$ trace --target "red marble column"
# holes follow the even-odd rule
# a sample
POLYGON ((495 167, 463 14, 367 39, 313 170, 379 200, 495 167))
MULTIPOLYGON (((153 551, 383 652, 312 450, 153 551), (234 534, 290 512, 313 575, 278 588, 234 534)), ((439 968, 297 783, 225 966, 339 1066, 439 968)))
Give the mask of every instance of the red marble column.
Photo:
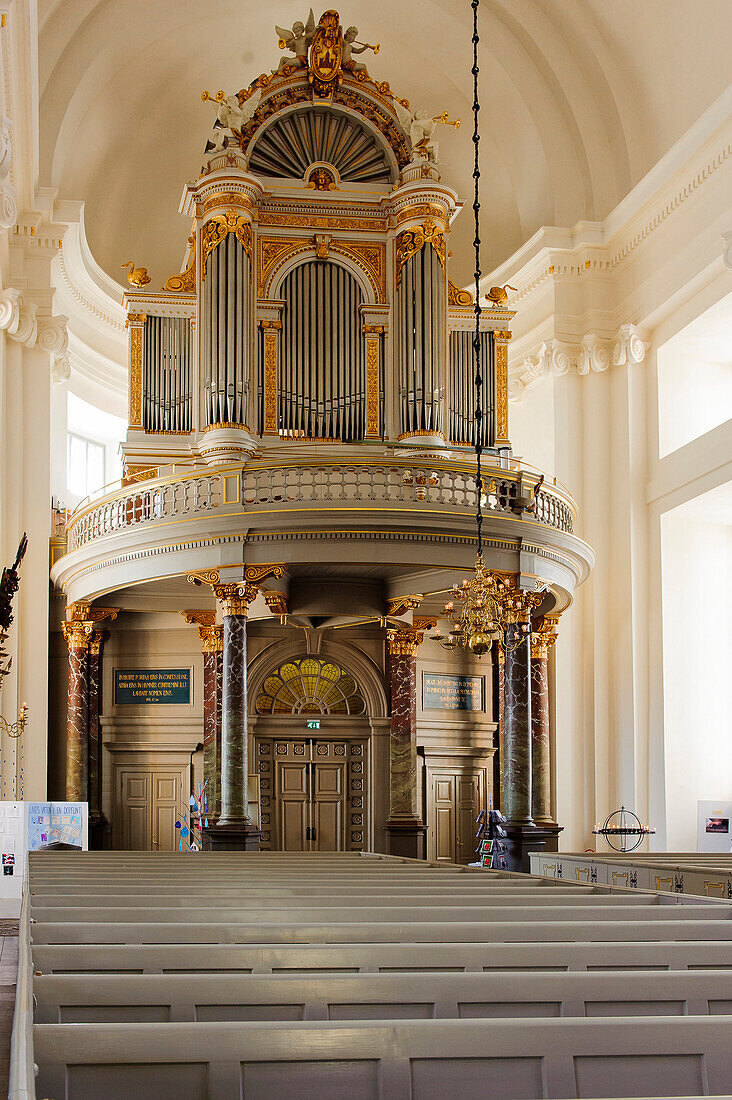
POLYGON ((65 798, 69 801, 88 801, 88 763, 89 745, 88 741, 89 683, 88 649, 93 630, 93 623, 89 621, 72 621, 63 624, 63 631, 69 650, 69 675, 67 709, 67 737, 65 798))
POLYGON ((390 751, 390 812, 387 824, 387 833, 390 853, 415 858, 424 858, 426 829, 421 820, 417 806, 416 700, 416 650, 423 637, 421 632, 406 628, 387 631, 391 714, 390 751))
POLYGON ((504 699, 504 765, 502 770, 504 779, 504 804, 503 811, 510 824, 533 825, 531 812, 532 800, 530 654, 530 635, 522 619, 507 625, 505 637, 504 699))
POLYGON ((88 663, 88 780, 89 828, 96 841, 100 839, 97 835, 104 823, 101 794, 101 752, 100 723, 102 680, 101 674, 102 662, 103 631, 94 631, 90 639, 87 659, 88 663))
POLYGON ((497 682, 498 704, 498 750, 499 772, 499 808, 502 809, 504 804, 504 739, 505 717, 505 653, 503 645, 499 642, 497 646, 497 682))
POLYGON ((223 626, 198 626, 203 648, 203 730, 204 776, 209 820, 217 820, 220 813, 221 728, 221 676, 223 640, 223 626))

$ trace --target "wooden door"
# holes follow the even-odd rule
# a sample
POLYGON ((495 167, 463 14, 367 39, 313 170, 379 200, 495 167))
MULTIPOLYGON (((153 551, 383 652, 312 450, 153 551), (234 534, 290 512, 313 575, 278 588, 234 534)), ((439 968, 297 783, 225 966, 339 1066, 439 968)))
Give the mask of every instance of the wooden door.
POLYGON ((430 769, 428 785, 428 858, 437 861, 467 863, 475 861, 475 823, 479 810, 485 806, 486 788, 485 768, 444 767, 430 769))
POLYGON ((311 765, 311 837, 313 850, 324 851, 343 851, 345 847, 346 793, 346 778, 345 745, 341 742, 318 741, 313 743, 314 759, 311 765), (334 756, 338 746, 342 750, 338 757, 334 756))
POLYGON ((438 861, 455 862, 455 775, 448 772, 435 772, 432 777, 432 815, 431 828, 434 849, 431 858, 438 861))
POLYGON ((272 844, 272 835, 266 831, 274 818, 274 849, 285 851, 341 851, 363 847, 363 800, 364 746, 343 740, 275 740, 271 742, 258 741, 257 752, 263 785, 262 808, 263 846, 272 844), (270 769, 269 754, 274 756, 274 805, 271 812, 267 793, 270 769))
POLYGON ((116 763, 114 773, 114 789, 115 793, 112 844, 114 850, 159 851, 176 851, 178 839, 175 824, 182 809, 187 806, 190 790, 190 772, 188 767, 147 764, 130 764, 116 763))
POLYGON ((280 849, 287 851, 303 851, 309 849, 308 834, 310 813, 309 768, 308 762, 278 761, 277 779, 277 824, 280 849))

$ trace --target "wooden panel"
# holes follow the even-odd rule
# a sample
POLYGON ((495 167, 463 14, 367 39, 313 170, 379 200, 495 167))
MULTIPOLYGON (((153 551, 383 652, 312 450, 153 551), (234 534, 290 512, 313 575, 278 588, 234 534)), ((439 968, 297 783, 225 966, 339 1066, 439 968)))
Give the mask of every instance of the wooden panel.
POLYGON ((279 760, 277 764, 277 803, 278 849, 285 851, 305 851, 309 846, 306 837, 306 829, 309 824, 309 797, 307 771, 307 764, 279 760))
POLYGON ((475 842, 476 820, 482 802, 481 793, 481 787, 484 780, 484 771, 482 769, 457 776, 457 801, 456 814, 457 822, 456 861, 462 863, 472 862, 475 858, 475 842))
POLYGON ((150 772, 144 769, 117 766, 115 820, 116 846, 123 850, 152 850, 151 821, 151 791, 152 777, 150 772))
POLYGON ((321 851, 342 851, 345 846, 345 763, 315 763, 314 770, 312 820, 315 831, 315 849, 321 851))
POLYGON ((188 797, 188 787, 183 788, 184 774, 179 770, 156 771, 153 775, 153 844, 158 851, 173 851, 177 849, 178 839, 175 825, 181 806, 185 805, 188 797))
POLYGON ((433 859, 452 862, 455 857, 455 776, 447 773, 435 773, 432 779, 432 803, 431 826, 433 833, 433 859))

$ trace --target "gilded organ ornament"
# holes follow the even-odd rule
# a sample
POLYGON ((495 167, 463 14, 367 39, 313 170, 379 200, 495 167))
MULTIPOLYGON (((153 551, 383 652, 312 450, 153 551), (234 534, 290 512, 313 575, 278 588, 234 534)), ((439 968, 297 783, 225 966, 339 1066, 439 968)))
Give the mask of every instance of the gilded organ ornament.
POLYGON ((230 232, 234 233, 239 242, 251 259, 252 253, 252 233, 250 223, 234 211, 230 210, 222 215, 216 215, 205 224, 202 236, 202 273, 205 278, 208 257, 230 232))
POLYGON ((396 285, 399 286, 402 269, 411 257, 417 253, 427 244, 431 246, 437 255, 441 265, 444 270, 446 258, 446 248, 444 230, 435 223, 433 219, 429 218, 421 225, 404 230, 396 236, 396 285))

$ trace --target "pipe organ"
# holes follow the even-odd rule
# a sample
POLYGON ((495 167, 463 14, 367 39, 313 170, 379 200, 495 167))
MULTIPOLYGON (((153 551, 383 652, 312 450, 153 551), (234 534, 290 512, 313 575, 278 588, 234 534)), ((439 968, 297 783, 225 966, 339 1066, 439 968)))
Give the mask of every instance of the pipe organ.
MULTIPOLYGON (((427 123, 389 88, 336 49, 336 77, 319 75, 311 52, 257 78, 224 100, 209 140, 200 176, 185 187, 179 211, 193 222, 182 267, 158 292, 136 286, 127 293, 130 381, 130 425, 124 451, 129 476, 164 463, 243 461, 255 451, 318 442, 389 445, 438 453, 474 445, 474 309, 472 295, 455 287, 448 277, 449 233, 461 206, 455 191, 441 181, 428 131, 416 142, 415 126, 427 123)), ((484 374, 483 445, 499 453, 509 450, 507 415, 507 346, 512 311, 488 301, 482 308, 480 344, 484 374)))

